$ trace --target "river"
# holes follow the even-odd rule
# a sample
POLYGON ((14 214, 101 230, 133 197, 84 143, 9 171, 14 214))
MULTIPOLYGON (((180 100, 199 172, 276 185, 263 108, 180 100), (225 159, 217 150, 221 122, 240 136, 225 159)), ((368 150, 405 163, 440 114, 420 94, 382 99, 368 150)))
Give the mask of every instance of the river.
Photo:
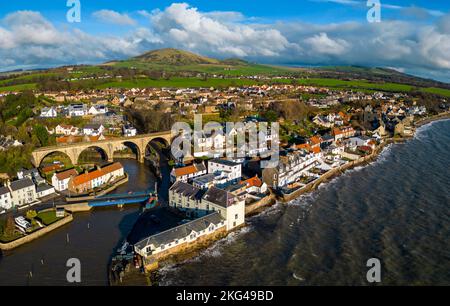
MULTIPOLYGON (((69 258, 78 258, 81 263, 81 274, 82 280, 81 285, 108 285, 107 266, 110 258, 120 244, 126 237, 131 230, 139 215, 139 206, 132 206, 121 209, 115 208, 107 208, 95 209, 89 212, 75 214, 73 222, 28 244, 1 255, 0 260, 0 285, 67 285, 66 276, 67 270, 66 263, 69 258), (67 234, 69 239, 67 243, 67 234)), ((129 176, 129 182, 117 188, 115 192, 122 193, 122 192, 144 190, 154 187, 155 178, 149 167, 132 160, 122 159, 120 160, 129 176)))
POLYGON ((368 285, 366 274, 368 270, 366 263, 369 258, 378 258, 381 263, 381 285, 450 285, 450 120, 431 123, 419 129, 416 138, 404 144, 390 145, 375 162, 365 167, 356 168, 320 187, 317 191, 293 201, 287 205, 277 204, 263 213, 247 220, 247 227, 218 242, 195 258, 178 265, 164 267, 161 271, 161 285, 368 285))

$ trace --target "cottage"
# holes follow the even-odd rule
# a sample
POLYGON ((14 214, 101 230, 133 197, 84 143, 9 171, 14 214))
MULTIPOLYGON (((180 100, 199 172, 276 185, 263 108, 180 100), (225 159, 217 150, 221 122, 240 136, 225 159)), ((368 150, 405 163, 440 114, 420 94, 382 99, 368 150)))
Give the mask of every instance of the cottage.
POLYGON ((80 193, 87 192, 94 189, 102 186, 124 176, 124 170, 122 164, 117 162, 101 168, 99 167, 93 171, 84 173, 71 178, 68 183, 68 187, 69 191, 76 193, 80 193))
POLYGON ((78 172, 74 169, 70 169, 58 173, 54 173, 52 177, 52 184, 57 191, 62 191, 68 189, 68 184, 71 177, 74 177, 78 175, 78 172))
POLYGON ((41 109, 40 117, 43 118, 53 118, 57 117, 57 112, 55 108, 53 107, 43 107, 45 108, 41 109))
POLYGON ((199 238, 207 236, 225 228, 225 221, 221 215, 217 212, 215 212, 210 214, 162 232, 151 236, 140 241, 133 246, 136 253, 145 258, 152 256, 161 256, 165 254, 169 254, 175 251, 179 248, 185 247, 187 244, 195 242, 199 238))
POLYGON ((89 136, 97 136, 102 134, 105 128, 104 127, 102 124, 87 124, 83 129, 83 134, 89 136))
POLYGON ((234 182, 238 182, 241 178, 242 175, 241 164, 229 160, 223 159, 214 159, 208 161, 208 173, 212 173, 223 172, 229 173, 229 177, 230 181, 234 182))
POLYGON ((13 206, 13 204, 10 190, 5 186, 1 186, 3 187, 0 187, 0 210, 7 210, 12 208, 13 206))
POLYGON ((172 169, 170 176, 171 178, 171 182, 181 181, 186 182, 192 178, 206 174, 206 168, 204 164, 202 163, 197 163, 199 164, 194 163, 194 164, 188 166, 177 168, 172 169))
POLYGON ((7 185, 11 193, 12 203, 13 207, 20 206, 32 203, 36 200, 36 189, 35 185, 32 180, 28 178, 17 180, 12 182, 8 182, 7 185))

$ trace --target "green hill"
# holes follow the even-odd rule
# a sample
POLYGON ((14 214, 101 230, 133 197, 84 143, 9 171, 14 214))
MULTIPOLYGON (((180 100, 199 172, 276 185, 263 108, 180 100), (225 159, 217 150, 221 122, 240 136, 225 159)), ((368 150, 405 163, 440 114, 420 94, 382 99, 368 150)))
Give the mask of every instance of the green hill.
POLYGON ((187 51, 170 48, 165 49, 153 50, 133 58, 131 59, 139 62, 156 64, 163 65, 167 65, 184 66, 202 64, 218 64, 221 62, 219 60, 213 59, 192 53, 187 51))

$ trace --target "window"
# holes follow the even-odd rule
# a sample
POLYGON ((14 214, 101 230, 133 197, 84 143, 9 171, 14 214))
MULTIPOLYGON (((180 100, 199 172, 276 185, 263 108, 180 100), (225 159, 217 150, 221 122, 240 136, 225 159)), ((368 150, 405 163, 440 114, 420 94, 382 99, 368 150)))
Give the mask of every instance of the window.
POLYGON ((236 222, 233 222, 233 227, 236 227, 236 222))
POLYGON ((235 219, 238 219, 238 214, 235 214, 235 219))

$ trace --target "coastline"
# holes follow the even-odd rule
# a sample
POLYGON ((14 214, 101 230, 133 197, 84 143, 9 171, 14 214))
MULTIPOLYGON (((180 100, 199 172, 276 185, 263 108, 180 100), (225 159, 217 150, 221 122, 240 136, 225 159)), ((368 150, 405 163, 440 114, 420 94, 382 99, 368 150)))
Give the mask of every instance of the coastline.
MULTIPOLYGON (((408 137, 392 137, 384 139, 380 145, 379 145, 368 155, 347 163, 339 167, 330 170, 314 181, 302 188, 286 196, 282 196, 276 195, 273 191, 267 196, 261 200, 261 205, 255 205, 254 209, 246 210, 246 216, 255 216, 263 212, 269 207, 278 202, 285 204, 300 197, 300 196, 318 189, 321 184, 325 183, 342 174, 346 171, 362 165, 367 165, 377 159, 387 146, 391 144, 403 143, 416 137, 416 130, 412 136, 408 137)), ((212 239, 208 244, 198 245, 186 252, 182 252, 168 259, 161 260, 152 272, 143 274, 142 277, 149 279, 149 285, 158 284, 158 273, 161 268, 168 264, 182 265, 184 261, 196 257, 200 252, 213 245, 224 238, 224 237, 216 237, 219 239, 212 239)), ((433 122, 450 119, 450 112, 446 112, 434 116, 423 118, 413 123, 415 128, 423 126, 433 122)), ((109 279, 110 286, 118 284, 109 279)), ((131 283, 127 284, 126 282, 119 285, 134 285, 131 283)), ((229 235, 229 231, 225 236, 229 235)))

